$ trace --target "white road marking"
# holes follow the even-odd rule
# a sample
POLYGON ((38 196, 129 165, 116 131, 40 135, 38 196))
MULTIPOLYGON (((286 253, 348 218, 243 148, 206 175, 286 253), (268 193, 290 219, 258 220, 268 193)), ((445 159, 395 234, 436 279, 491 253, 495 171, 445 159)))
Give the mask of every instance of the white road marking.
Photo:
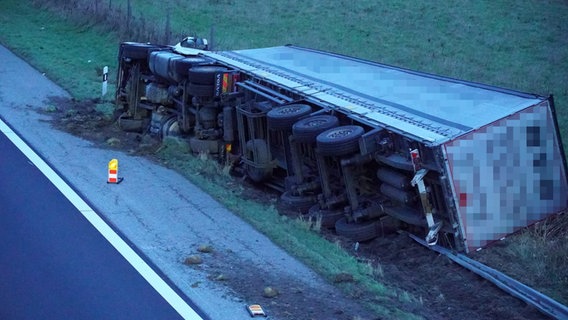
POLYGON ((54 185, 112 245, 142 276, 183 318, 190 320, 203 320, 170 286, 106 223, 58 174, 40 157, 15 133, 9 128, 5 122, 0 119, 0 131, 6 135, 12 142, 54 185))

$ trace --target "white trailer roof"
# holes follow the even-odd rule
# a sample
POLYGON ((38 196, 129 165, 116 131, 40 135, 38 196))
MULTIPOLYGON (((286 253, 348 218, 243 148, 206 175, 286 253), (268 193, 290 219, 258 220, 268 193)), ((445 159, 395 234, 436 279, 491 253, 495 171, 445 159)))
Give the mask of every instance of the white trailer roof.
POLYGON ((540 102, 545 98, 534 95, 422 73, 335 54, 292 46, 282 46, 266 48, 216 52, 205 52, 204 54, 234 66, 251 74, 303 94, 311 99, 319 100, 365 123, 390 128, 413 136, 429 144, 438 145, 470 131, 494 122, 540 102))

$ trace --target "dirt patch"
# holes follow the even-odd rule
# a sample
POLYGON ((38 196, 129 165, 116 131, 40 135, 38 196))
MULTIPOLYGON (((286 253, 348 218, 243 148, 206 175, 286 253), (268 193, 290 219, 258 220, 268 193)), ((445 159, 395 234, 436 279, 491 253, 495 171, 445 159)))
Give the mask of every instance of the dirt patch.
MULTIPOLYGON (((231 252, 201 251, 203 264, 192 264, 187 267, 204 269, 209 275, 208 280, 222 283, 237 293, 245 301, 258 303, 283 319, 374 319, 368 312, 360 308, 361 302, 394 305, 403 310, 431 319, 545 319, 546 317, 532 307, 505 293, 487 281, 455 264, 447 258, 417 244, 403 233, 398 233, 396 226, 385 221, 382 237, 355 246, 352 241, 336 236, 332 230, 322 230, 322 235, 332 241, 337 241, 354 256, 378 269, 376 278, 402 295, 392 301, 377 300, 368 296, 348 274, 339 275, 336 285, 349 287, 347 296, 337 296, 328 292, 306 289, 297 280, 262 271, 252 263, 245 265, 233 258, 231 252), (272 297, 266 297, 264 290, 268 287, 275 289, 279 293, 272 297)), ((79 101, 52 97, 49 106, 44 112, 52 116, 52 123, 54 127, 94 142, 99 147, 116 149, 152 158, 159 145, 157 140, 147 135, 120 131, 112 117, 106 117, 96 109, 98 101, 79 101)), ((273 203, 277 195, 266 188, 254 188, 250 185, 245 185, 247 197, 261 202, 273 203)), ((485 263, 493 266, 505 263, 515 264, 498 257, 499 247, 494 247, 491 251, 476 253, 474 257, 485 263)), ((508 268, 514 271, 513 277, 523 279, 523 268, 508 268)), ((282 213, 293 216, 297 214, 280 208, 282 213)), ((192 285, 196 287, 206 284, 197 282, 192 285)))
MULTIPOLYGON (((230 251, 219 252, 214 251, 209 254, 203 256, 204 263, 195 267, 209 274, 208 279, 219 283, 235 291, 242 300, 243 304, 248 303, 260 304, 268 314, 276 315, 280 319, 315 319, 335 319, 339 320, 366 319, 380 319, 371 315, 368 311, 361 307, 360 302, 352 297, 346 297, 326 290, 322 291, 307 287, 302 282, 295 278, 283 276, 276 273, 267 272, 254 261, 250 261, 245 265, 230 251)), ((198 286, 207 284, 196 284, 198 286)))
POLYGON ((139 133, 127 132, 121 130, 116 123, 117 115, 106 115, 97 109, 97 105, 102 102, 99 100, 78 100, 61 97, 50 97, 46 108, 40 112, 52 116, 51 124, 58 129, 80 137, 95 143, 98 147, 115 149, 127 152, 133 155, 153 155, 159 146, 159 141, 155 138, 149 135, 139 133))
POLYGON ((464 269, 447 258, 432 251, 416 243, 404 234, 391 234, 376 239, 368 243, 360 245, 358 254, 367 257, 373 257, 382 265, 384 274, 383 280, 389 284, 404 289, 423 302, 424 307, 431 310, 436 310, 436 319, 546 319, 543 315, 523 302, 505 293, 484 279, 464 269))

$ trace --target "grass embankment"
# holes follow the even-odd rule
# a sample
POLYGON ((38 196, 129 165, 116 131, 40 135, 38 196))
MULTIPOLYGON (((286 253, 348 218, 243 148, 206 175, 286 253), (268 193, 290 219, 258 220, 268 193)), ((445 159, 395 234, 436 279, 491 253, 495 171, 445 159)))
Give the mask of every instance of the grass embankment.
MULTIPOLYGON (((51 79, 60 84, 77 99, 93 98, 101 96, 102 69, 106 64, 116 73, 116 54, 118 50, 118 42, 113 34, 96 33, 91 31, 92 24, 72 25, 46 11, 33 9, 27 1, 1 1, 0 6, 0 42, 25 59, 51 79)), ((109 88, 109 99, 112 99, 113 88, 109 88)), ((108 78, 114 78, 113 74, 108 78)))
MULTIPOLYGON (((99 68, 110 65, 111 84, 116 67, 116 55, 119 39, 144 41, 155 39, 160 30, 165 30, 168 23, 172 34, 196 34, 208 36, 213 26, 216 49, 234 49, 278 45, 289 43, 336 52, 414 69, 546 95, 552 92, 556 98, 559 124, 565 142, 568 138, 568 88, 565 83, 568 72, 568 25, 568 4, 561 1, 462 1, 451 3, 443 1, 391 1, 387 2, 365 1, 281 1, 225 0, 165 1, 159 6, 148 0, 132 0, 132 21, 143 25, 147 32, 129 33, 133 38, 125 38, 124 34, 104 33, 107 29, 96 27, 100 32, 92 32, 94 22, 73 25, 32 8, 24 2, 5 0, 0 3, 0 41, 28 60, 79 99, 99 97, 100 88, 99 68), (166 19, 168 10, 171 18, 166 19)), ((322 241, 302 224, 279 217, 272 208, 255 207, 261 214, 249 210, 256 204, 246 203, 199 175, 188 173, 191 178, 249 221, 328 278, 338 271, 351 272, 363 283, 376 284, 376 288, 369 288, 379 295, 385 294, 385 288, 371 278, 373 271, 366 265, 357 263, 336 246, 322 241), (291 229, 296 235, 296 240, 289 240, 291 229)), ((172 159, 170 163, 190 173, 204 169, 186 168, 192 164, 200 168, 201 164, 186 159, 184 154, 166 155, 172 159)), ((112 5, 111 12, 125 12, 127 0, 113 0, 106 3, 112 5)), ((539 255, 526 254, 528 264, 542 260, 539 255)), ((62 12, 70 18, 80 17, 82 12, 62 12)), ((521 260, 522 252, 513 252, 510 260, 521 260)), ((527 236, 538 244, 540 235, 536 232, 527 236)), ((529 252, 542 252, 542 244, 529 252)), ((79 5, 92 2, 84 0, 78 0, 79 5)), ((225 181, 215 181, 222 185, 225 181)))
POLYGON ((568 306, 568 212, 553 219, 538 223, 532 227, 504 240, 503 246, 492 247, 479 254, 474 254, 474 258, 495 268, 507 274, 516 275, 521 274, 527 276, 517 279, 525 284, 535 288, 554 299, 563 304, 568 306))

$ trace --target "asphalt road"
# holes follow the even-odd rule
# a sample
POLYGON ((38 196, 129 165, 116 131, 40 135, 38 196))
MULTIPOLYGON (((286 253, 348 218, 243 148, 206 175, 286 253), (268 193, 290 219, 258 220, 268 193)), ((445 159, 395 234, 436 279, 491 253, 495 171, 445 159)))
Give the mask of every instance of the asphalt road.
MULTIPOLYGON (((69 194, 64 195, 55 184, 64 184, 63 180, 52 182, 45 176, 34 160, 30 160, 7 136, 15 134, 1 132, 0 140, 0 319, 201 319, 182 307, 182 316, 153 286, 141 273, 145 266, 134 265, 117 250, 115 240, 108 240, 108 234, 103 235, 68 198, 69 194)), ((89 209, 87 214, 97 214, 89 209)), ((134 263, 145 264, 139 260, 134 263)))

